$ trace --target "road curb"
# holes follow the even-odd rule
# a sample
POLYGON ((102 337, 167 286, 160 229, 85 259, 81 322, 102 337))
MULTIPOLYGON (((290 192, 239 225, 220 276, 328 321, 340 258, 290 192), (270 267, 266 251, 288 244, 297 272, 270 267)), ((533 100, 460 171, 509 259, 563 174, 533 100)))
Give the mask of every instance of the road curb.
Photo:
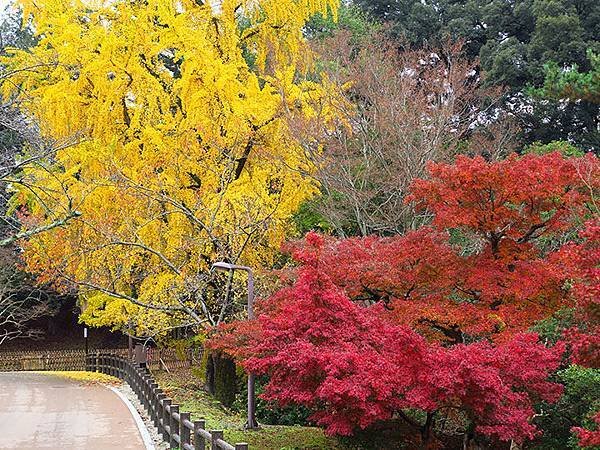
POLYGON ((145 446, 146 450, 155 450, 154 442, 149 432, 140 415, 134 406, 116 387, 108 386, 125 404, 128 408, 132 416, 133 417, 145 446))

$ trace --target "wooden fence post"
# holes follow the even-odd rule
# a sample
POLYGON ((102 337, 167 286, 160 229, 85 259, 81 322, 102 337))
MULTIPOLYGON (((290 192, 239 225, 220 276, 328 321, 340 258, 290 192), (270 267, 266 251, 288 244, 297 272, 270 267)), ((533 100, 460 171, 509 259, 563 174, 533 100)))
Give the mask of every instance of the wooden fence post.
POLYGON ((147 409, 148 408, 147 401, 147 381, 145 376, 142 376, 141 379, 140 387, 141 401, 142 406, 147 409))
POLYGON ((170 424, 170 420, 169 416, 170 408, 172 401, 171 399, 166 398, 162 400, 163 409, 163 413, 162 417, 163 423, 163 439, 169 443, 170 431, 168 428, 170 424))
POLYGON ((205 441, 204 437, 200 434, 199 430, 205 430, 205 420, 199 420, 194 422, 194 450, 205 450, 205 441))
POLYGON ((142 400, 141 402, 144 408, 148 409, 147 398, 147 379, 145 375, 142 375, 141 381, 141 385, 140 389, 142 396, 142 400))
POLYGON ((150 410, 152 405, 151 399, 153 390, 152 385, 152 380, 148 375, 144 376, 144 383, 143 381, 144 393, 145 403, 146 409, 150 410))
POLYGON ((166 398, 166 394, 163 393, 162 390, 158 390, 155 399, 155 416, 154 420, 155 426, 161 434, 162 430, 161 422, 163 416, 162 407, 162 401, 166 398))
POLYGON ((169 413, 169 420, 170 438, 169 440, 170 448, 174 449, 178 447, 178 443, 175 439, 175 435, 178 434, 180 429, 179 422, 177 421, 175 416, 179 413, 179 405, 171 405, 169 413))
POLYGON ((180 432, 179 430, 180 440, 180 448, 183 449, 185 444, 191 444, 190 433, 189 428, 185 426, 185 422, 190 420, 190 413, 186 412, 181 412, 180 415, 179 426, 180 432))
POLYGON ((217 440, 221 439, 222 440, 224 436, 223 431, 221 430, 211 430, 211 450, 219 450, 219 448, 217 444, 217 440))
POLYGON ((151 415, 154 420, 156 419, 156 412, 157 414, 156 405, 156 400, 159 392, 163 392, 159 390, 157 382, 153 382, 151 386, 151 394, 149 399, 151 415))
POLYGON ((140 370, 136 370, 137 374, 136 379, 137 390, 136 391, 140 403, 143 403, 143 381, 142 374, 138 371, 140 370))

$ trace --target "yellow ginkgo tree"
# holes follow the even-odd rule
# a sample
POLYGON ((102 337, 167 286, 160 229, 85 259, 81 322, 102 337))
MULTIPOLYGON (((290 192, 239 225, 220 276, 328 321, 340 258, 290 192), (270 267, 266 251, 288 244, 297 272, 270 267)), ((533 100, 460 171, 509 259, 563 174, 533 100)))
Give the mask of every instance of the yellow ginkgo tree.
POLYGON ((25 257, 29 269, 67 288, 77 287, 83 308, 82 317, 89 325, 108 325, 118 328, 129 327, 144 335, 185 323, 215 323, 220 315, 203 287, 210 264, 219 259, 260 267, 272 265, 281 241, 292 231, 291 218, 301 203, 317 192, 310 162, 290 129, 290 117, 328 122, 334 120, 336 98, 326 79, 312 71, 311 54, 301 32, 312 14, 336 14, 337 0, 105 0, 21 0, 25 20, 30 21, 39 41, 31 51, 14 50, 1 62, 13 70, 12 82, 3 86, 3 96, 19 96, 26 112, 40 122, 43 133, 56 139, 76 134, 85 138, 77 145, 58 152, 48 166, 27 174, 49 192, 65 193, 60 196, 33 196, 25 190, 18 194, 19 201, 28 208, 28 221, 41 226, 48 220, 47 208, 79 211, 81 215, 67 225, 33 237, 25 245, 25 257), (57 204, 57 199, 68 199, 69 204, 57 204))

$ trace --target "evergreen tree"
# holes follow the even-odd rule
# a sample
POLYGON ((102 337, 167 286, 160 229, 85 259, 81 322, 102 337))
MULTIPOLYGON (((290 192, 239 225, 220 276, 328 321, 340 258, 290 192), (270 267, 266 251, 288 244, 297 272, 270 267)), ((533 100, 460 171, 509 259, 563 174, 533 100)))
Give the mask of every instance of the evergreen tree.
POLYGON ((600 3, 594 0, 435 0, 427 3, 417 0, 354 0, 374 17, 392 24, 392 32, 405 38, 410 45, 417 46, 439 42, 448 37, 465 40, 467 56, 480 58, 481 69, 486 73, 487 82, 494 85, 505 85, 508 89, 504 106, 518 117, 524 131, 524 142, 563 140, 570 140, 583 149, 600 149, 599 118, 599 105, 584 98, 576 101, 565 98, 532 98, 526 94, 527 86, 541 86, 544 82, 544 65, 553 60, 557 67, 577 67, 583 72, 591 70, 590 60, 585 56, 588 50, 596 52, 600 49, 600 3))

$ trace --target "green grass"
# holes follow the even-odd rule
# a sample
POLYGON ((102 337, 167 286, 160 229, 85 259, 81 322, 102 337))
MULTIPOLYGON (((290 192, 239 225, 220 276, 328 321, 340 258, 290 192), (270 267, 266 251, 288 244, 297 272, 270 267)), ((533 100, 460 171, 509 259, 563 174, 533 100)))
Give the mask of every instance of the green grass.
POLYGON ((224 407, 201 388, 199 382, 188 370, 169 373, 161 372, 154 373, 156 380, 169 397, 173 398, 173 403, 179 405, 181 411, 191 412, 192 420, 206 419, 206 429, 223 429, 225 440, 231 444, 245 442, 249 444, 252 449, 261 450, 312 450, 323 449, 340 450, 344 448, 337 439, 326 436, 321 429, 314 427, 261 425, 259 430, 247 431, 243 429, 245 417, 224 407))

